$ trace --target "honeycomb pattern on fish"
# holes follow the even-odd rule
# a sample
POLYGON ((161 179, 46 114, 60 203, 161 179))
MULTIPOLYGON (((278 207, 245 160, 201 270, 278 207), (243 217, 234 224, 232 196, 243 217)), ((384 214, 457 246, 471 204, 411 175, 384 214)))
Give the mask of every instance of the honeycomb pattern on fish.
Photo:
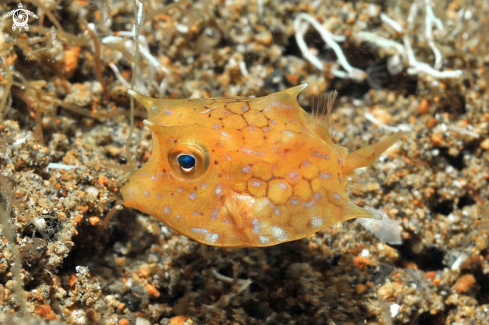
POLYGON ((347 194, 348 178, 356 168, 370 165, 382 152, 393 144, 403 133, 397 133, 381 143, 363 148, 352 153, 332 141, 327 127, 303 110, 297 103, 297 94, 308 85, 304 84, 261 98, 179 99, 155 99, 130 91, 148 110, 149 118, 144 124, 153 131, 153 154, 149 161, 139 170, 135 172, 121 191, 126 206, 135 208, 160 220, 180 234, 209 245, 231 247, 268 246, 305 237, 335 223, 358 217, 372 217, 372 213, 353 204, 347 194), (182 155, 192 155, 196 165, 189 170, 179 165, 178 158, 182 155))

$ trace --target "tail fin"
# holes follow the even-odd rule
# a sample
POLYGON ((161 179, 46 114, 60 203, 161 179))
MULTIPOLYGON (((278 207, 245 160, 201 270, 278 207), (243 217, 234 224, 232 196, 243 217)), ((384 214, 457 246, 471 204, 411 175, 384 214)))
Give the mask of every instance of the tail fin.
POLYGON ((387 149, 391 146, 405 134, 401 131, 398 131, 387 139, 376 144, 365 147, 358 150, 354 152, 348 154, 343 171, 345 175, 352 173, 356 168, 365 167, 370 165, 387 149))

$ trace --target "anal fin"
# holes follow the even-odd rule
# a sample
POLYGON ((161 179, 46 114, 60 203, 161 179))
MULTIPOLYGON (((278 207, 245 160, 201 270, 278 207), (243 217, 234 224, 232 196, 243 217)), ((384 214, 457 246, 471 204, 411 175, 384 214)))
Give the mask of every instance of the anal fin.
POLYGON ((379 220, 382 220, 382 215, 379 214, 369 210, 367 210, 358 206, 352 202, 349 202, 344 208, 343 213, 343 217, 344 221, 356 218, 371 218, 379 220))

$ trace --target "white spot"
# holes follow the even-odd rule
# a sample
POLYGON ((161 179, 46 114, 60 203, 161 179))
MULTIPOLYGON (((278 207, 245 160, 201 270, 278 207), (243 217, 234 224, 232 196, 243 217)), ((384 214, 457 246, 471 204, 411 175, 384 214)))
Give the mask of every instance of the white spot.
POLYGON ((303 165, 307 167, 308 166, 311 164, 306 160, 302 162, 303 165))
POLYGON ((277 107, 277 106, 282 108, 289 109, 294 109, 294 106, 288 105, 283 102, 277 101, 273 101, 271 105, 275 106, 273 107, 277 107))
POLYGON ((286 130, 283 131, 284 137, 287 137, 285 138, 290 139, 294 138, 295 134, 292 131, 286 130))
POLYGON ((339 164, 342 164, 342 160, 340 155, 337 150, 334 150, 338 157, 338 160, 339 164))
POLYGON ((172 115, 172 112, 169 110, 165 110, 165 114, 170 115, 172 115))
POLYGON ((189 29, 189 27, 185 25, 177 23, 176 25, 175 23, 175 29, 179 32, 183 34, 184 34, 188 33, 189 29))
POLYGON ((242 168, 242 171, 245 173, 249 173, 251 170, 252 169, 248 166, 246 166, 242 168))
POLYGON ((311 221, 313 227, 318 228, 318 227, 322 226, 323 222, 322 218, 317 216, 314 216, 311 221))
POLYGON ((150 179, 151 181, 152 179, 152 181, 156 179, 156 176, 154 175, 152 175, 150 179))
POLYGON ((255 187, 259 187, 261 184, 261 182, 259 181, 253 180, 251 185, 255 187))
POLYGON ((370 254, 368 249, 363 249, 361 252, 360 256, 361 254, 361 256, 366 258, 369 257, 370 254))
POLYGON ((331 177, 331 174, 329 173, 323 174, 325 173, 321 173, 320 176, 321 179, 327 179, 331 177))
POLYGON ((213 221, 216 219, 218 212, 218 208, 216 207, 212 213, 211 218, 212 222, 213 221))
POLYGON ((216 129, 220 127, 220 125, 219 124, 215 124, 213 127, 213 129, 216 129))
POLYGON ((292 171, 294 172, 289 172, 289 176, 291 180, 296 181, 297 181, 299 177, 299 173, 296 171, 292 171))
POLYGON ((256 219, 254 219, 252 223, 254 226, 253 232, 256 233, 260 232, 259 231, 259 229, 258 220, 256 219))
POLYGON ((201 183, 200 186, 202 189, 205 189, 207 185, 205 184, 207 183, 201 183))
POLYGON ((159 201, 162 197, 162 195, 161 194, 157 194, 156 197, 159 201))
POLYGON ((467 258, 469 256, 465 255, 467 254, 461 253, 461 255, 455 260, 451 266, 451 269, 454 270, 458 270, 462 264, 467 258))
POLYGON ((149 192, 147 191, 145 191, 144 194, 147 198, 149 196, 149 192))
POLYGON ((45 219, 43 218, 36 218, 38 219, 34 219, 32 222, 36 227, 39 230, 43 230, 45 229, 47 224, 45 219))
POLYGON ((196 198, 196 194, 197 193, 194 192, 190 193, 189 197, 192 201, 193 200, 196 198))
POLYGON ((315 200, 319 200, 321 196, 322 195, 318 192, 315 192, 314 196, 315 200))
POLYGON ((167 206, 164 207, 164 212, 168 214, 170 213, 170 208, 167 206))
POLYGON ((311 153, 311 157, 312 156, 325 159, 328 160, 329 160, 329 155, 320 153, 320 152, 315 151, 311 153))
POLYGON ((226 137, 228 137, 228 134, 227 133, 223 131, 224 132, 221 132, 222 135, 226 137))
POLYGON ((340 200, 340 195, 339 197, 338 193, 335 192, 333 196, 335 199, 340 200))
POLYGON ((395 318, 398 314, 401 307, 399 304, 395 303, 391 305, 390 306, 390 313, 392 318, 395 318))
POLYGON ((278 240, 285 240, 287 238, 287 234, 286 233, 282 228, 278 227, 272 227, 272 235, 278 240))
POLYGON ((246 194, 244 194, 236 193, 236 198, 238 201, 250 203, 250 207, 254 207, 253 206, 255 203, 255 198, 253 196, 246 194))
POLYGON ((305 207, 310 207, 316 203, 313 201, 305 203, 302 205, 305 207))
POLYGON ((271 120, 270 122, 271 124, 275 124, 278 123, 274 120, 271 120))
POLYGON ((190 229, 194 232, 198 233, 200 232, 204 233, 208 233, 208 230, 207 229, 195 228, 190 229))
POLYGON ((199 214, 198 211, 193 211, 193 216, 197 216, 199 214))
POLYGON ((216 188, 215 190, 215 194, 218 196, 221 196, 222 194, 222 187, 220 183, 216 188))
POLYGON ((283 189, 287 189, 288 188, 287 184, 283 182, 279 182, 278 185, 283 189))
POLYGON ((279 209, 277 207, 274 211, 274 212, 276 215, 280 215, 281 213, 279 209))
POLYGON ((225 157, 227 161, 231 161, 231 157, 229 155, 225 155, 227 156, 225 157))
POLYGON ((71 318, 73 323, 76 324, 85 324, 87 323, 87 319, 86 314, 84 311, 80 309, 76 309, 71 312, 71 318))
POLYGON ((219 236, 219 235, 215 233, 210 233, 212 234, 206 234, 206 241, 212 244, 213 244, 218 240, 219 236))
POLYGON ((179 219, 180 219, 181 215, 179 214, 177 214, 176 218, 179 219))
POLYGON ((263 129, 266 133, 267 132, 269 131, 269 128, 267 127, 263 129))
POLYGON ((264 244, 268 244, 269 242, 269 238, 265 236, 260 236, 259 238, 261 243, 264 244))
POLYGON ((140 175, 145 176, 146 176, 146 173, 144 172, 140 175))
POLYGON ((295 205, 299 203, 300 202, 296 199, 291 199, 290 202, 292 205, 295 205))
POLYGON ((246 153, 249 154, 253 153, 253 151, 251 149, 247 148, 242 148, 241 150, 246 153))

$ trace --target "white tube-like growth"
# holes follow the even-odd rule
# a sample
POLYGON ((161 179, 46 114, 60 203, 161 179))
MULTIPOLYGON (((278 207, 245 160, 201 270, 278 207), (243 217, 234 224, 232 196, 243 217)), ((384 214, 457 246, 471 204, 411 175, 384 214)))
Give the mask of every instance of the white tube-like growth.
POLYGON ((345 72, 338 70, 332 70, 333 74, 338 77, 352 79, 360 81, 364 80, 366 77, 366 73, 362 70, 352 67, 348 62, 341 48, 337 42, 341 42, 347 39, 343 36, 335 35, 323 27, 315 18, 308 14, 304 13, 299 13, 294 20, 294 24, 296 41, 305 58, 311 62, 314 66, 320 70, 323 70, 323 64, 308 48, 304 40, 304 35, 307 28, 302 25, 302 21, 305 21, 313 26, 318 32, 324 41, 336 54, 338 62, 345 71, 345 72))

